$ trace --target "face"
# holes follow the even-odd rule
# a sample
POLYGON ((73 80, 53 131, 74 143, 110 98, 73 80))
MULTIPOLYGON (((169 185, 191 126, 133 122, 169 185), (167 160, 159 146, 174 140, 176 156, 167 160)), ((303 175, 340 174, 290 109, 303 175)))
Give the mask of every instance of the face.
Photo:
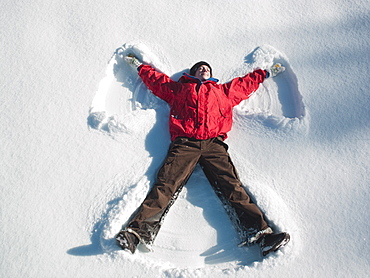
POLYGON ((195 77, 201 80, 202 81, 204 81, 210 78, 211 76, 210 69, 209 67, 205 65, 202 65, 196 70, 195 77))

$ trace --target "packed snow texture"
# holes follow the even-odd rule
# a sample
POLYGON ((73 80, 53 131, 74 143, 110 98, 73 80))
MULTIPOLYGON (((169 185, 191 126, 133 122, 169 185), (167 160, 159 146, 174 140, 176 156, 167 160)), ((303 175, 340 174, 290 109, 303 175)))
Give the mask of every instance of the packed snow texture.
POLYGON ((67 0, 4 1, 0 5, 2 11, 0 41, 2 52, 0 109, 2 124, 0 174, 1 182, 0 277, 311 277, 367 277, 370 272, 369 217, 370 96, 369 89, 370 1, 254 1, 177 1, 92 0, 88 2, 67 0), (280 251, 262 258, 258 246, 237 248, 240 239, 222 204, 213 191, 200 167, 196 169, 167 216, 153 246, 154 253, 141 248, 133 255, 116 247, 114 237, 144 199, 166 154, 170 142, 167 104, 150 93, 133 69, 122 58, 128 53, 133 53, 176 80, 197 61, 204 60, 212 65, 213 75, 223 83, 258 68, 268 68, 277 61, 287 67, 285 72, 264 82, 252 97, 234 108, 234 125, 226 142, 244 186, 263 211, 274 230, 290 232, 292 241, 280 251))

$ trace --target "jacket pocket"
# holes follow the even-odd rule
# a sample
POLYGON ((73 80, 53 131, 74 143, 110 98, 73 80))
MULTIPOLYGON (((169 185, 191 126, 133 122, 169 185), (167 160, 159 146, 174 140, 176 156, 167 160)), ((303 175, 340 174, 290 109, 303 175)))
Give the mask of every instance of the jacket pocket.
POLYGON ((232 107, 230 103, 228 98, 221 93, 221 94, 215 92, 215 96, 217 100, 219 111, 222 117, 227 118, 233 117, 232 116, 232 107))

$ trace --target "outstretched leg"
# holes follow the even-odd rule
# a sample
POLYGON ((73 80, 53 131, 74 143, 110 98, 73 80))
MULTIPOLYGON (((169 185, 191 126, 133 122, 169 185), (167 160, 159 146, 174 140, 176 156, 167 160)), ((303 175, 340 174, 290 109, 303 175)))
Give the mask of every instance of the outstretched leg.
POLYGON ((191 141, 186 138, 178 138, 171 144, 166 158, 158 173, 157 180, 153 187, 128 225, 128 227, 137 233, 143 241, 149 244, 152 244, 159 230, 163 220, 168 211, 176 199, 181 190, 191 175, 200 157, 199 144, 191 141))
POLYGON ((233 164, 227 151, 228 146, 223 142, 221 138, 214 138, 209 144, 202 153, 202 155, 199 162, 202 167, 204 172, 219 198, 229 207, 228 212, 231 219, 241 234, 244 240, 253 236, 258 232, 267 229, 268 226, 260 209, 251 201, 250 197, 246 192, 239 179, 234 164, 233 164))

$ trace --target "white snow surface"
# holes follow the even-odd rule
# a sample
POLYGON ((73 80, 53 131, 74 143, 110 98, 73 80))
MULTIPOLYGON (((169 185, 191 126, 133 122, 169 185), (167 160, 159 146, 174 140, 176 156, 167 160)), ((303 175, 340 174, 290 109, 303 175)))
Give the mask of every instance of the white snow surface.
POLYGON ((1 115, 0 182, 0 277, 368 277, 370 270, 369 217, 370 98, 369 93, 370 35, 370 0, 257 1, 207 0, 202 1, 64 0, 4 1, 0 2, 1 12, 0 44, 2 49, 0 111, 1 115), (234 108, 234 126, 226 142, 244 186, 263 211, 276 231, 289 231, 292 241, 279 252, 262 257, 257 246, 238 248, 239 238, 222 204, 212 190, 201 169, 197 168, 168 214, 153 246, 154 253, 141 248, 133 255, 118 248, 113 238, 140 204, 153 182, 170 143, 167 104, 152 95, 121 57, 130 51, 176 80, 197 61, 204 60, 212 65, 213 75, 223 83, 257 68, 267 68, 275 62, 281 62, 287 70, 275 78, 266 80, 251 98, 234 108))

